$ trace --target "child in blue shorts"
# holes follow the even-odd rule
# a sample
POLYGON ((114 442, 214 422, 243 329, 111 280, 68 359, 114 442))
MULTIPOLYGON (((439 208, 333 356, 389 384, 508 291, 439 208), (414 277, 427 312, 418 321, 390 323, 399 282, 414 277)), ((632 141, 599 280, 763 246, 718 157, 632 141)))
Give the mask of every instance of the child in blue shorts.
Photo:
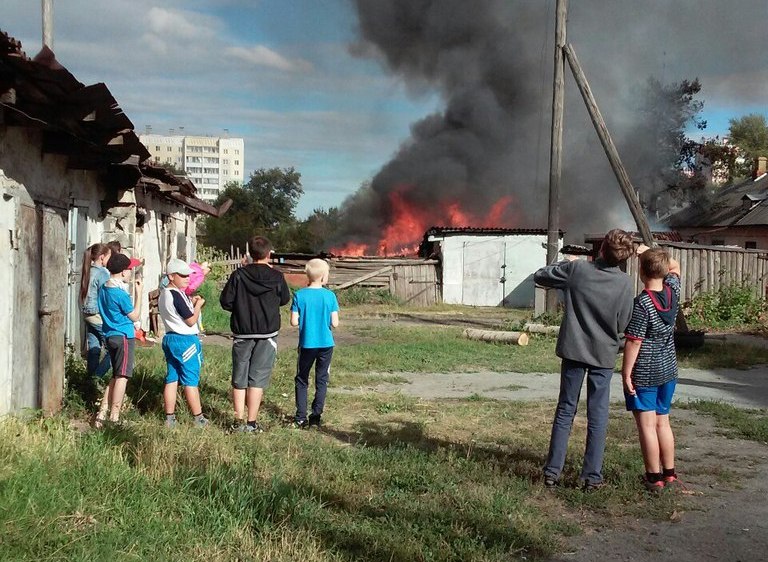
POLYGON ((640 295, 635 298, 631 320, 625 332, 626 339, 622 371, 626 408, 634 413, 645 467, 644 485, 650 492, 657 492, 668 486, 679 485, 674 462, 675 451, 674 438, 669 419, 669 412, 678 374, 674 337, 674 331, 680 296, 680 266, 665 250, 641 245, 637 251, 640 256, 640 276, 645 288, 640 295))
POLYGON ((171 428, 176 426, 175 407, 179 382, 184 388, 184 395, 197 427, 203 427, 209 424, 203 413, 198 389, 203 356, 199 335, 198 320, 205 301, 201 296, 188 297, 185 292, 192 269, 186 262, 174 258, 169 261, 166 272, 169 282, 167 286, 161 290, 158 301, 159 314, 164 324, 166 331, 162 344, 167 364, 167 373, 164 390, 165 426, 171 428))
POLYGON ((291 308, 291 326, 299 326, 299 344, 297 364, 297 373, 295 377, 295 393, 296 411, 294 423, 297 428, 303 429, 312 426, 320 426, 324 407, 334 346, 333 329, 339 326, 339 308, 336 294, 322 286, 328 283, 329 265, 325 260, 316 258, 308 261, 305 270, 308 280, 308 286, 295 293, 291 308), (313 364, 315 365, 315 393, 311 408, 311 414, 307 418, 307 401, 309 374, 313 364))

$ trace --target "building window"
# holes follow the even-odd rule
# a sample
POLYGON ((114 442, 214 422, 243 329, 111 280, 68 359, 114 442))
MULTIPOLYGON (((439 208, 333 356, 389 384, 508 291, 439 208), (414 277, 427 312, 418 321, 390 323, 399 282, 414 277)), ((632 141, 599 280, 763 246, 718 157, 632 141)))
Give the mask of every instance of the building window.
POLYGON ((228 165, 228 161, 227 159, 223 159, 222 162, 222 163, 226 165, 227 163, 228 165))
POLYGON ((237 149, 235 149, 234 153, 237 155, 239 155, 239 150, 237 149))
POLYGON ((159 152, 161 149, 161 147, 156 145, 155 150, 157 152, 159 152))
POLYGON ((168 146, 167 149, 168 152, 171 152, 172 151, 172 147, 170 146, 168 146))
POLYGON ((224 154, 228 154, 228 149, 224 149, 223 152, 224 154))
POLYGON ((757 249, 757 242, 755 241, 746 241, 745 244, 745 249, 757 249))
POLYGON ((234 165, 239 165, 239 160, 235 160, 234 163, 234 165))

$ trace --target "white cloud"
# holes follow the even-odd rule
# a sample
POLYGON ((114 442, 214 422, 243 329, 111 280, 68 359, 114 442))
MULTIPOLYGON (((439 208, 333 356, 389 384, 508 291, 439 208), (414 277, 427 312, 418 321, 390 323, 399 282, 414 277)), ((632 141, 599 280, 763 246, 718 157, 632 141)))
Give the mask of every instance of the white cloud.
POLYGON ((312 70, 312 65, 307 61, 300 59, 289 59, 270 49, 262 45, 255 45, 250 47, 231 47, 226 50, 226 54, 237 59, 256 66, 262 66, 269 67, 288 72, 306 72, 312 70))

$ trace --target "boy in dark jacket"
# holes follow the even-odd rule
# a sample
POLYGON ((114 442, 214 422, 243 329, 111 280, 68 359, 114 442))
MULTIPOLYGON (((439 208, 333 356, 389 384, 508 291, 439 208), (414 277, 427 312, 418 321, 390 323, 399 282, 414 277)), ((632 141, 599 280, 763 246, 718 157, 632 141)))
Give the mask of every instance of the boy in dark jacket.
POLYGON ((270 241, 263 237, 254 237, 250 242, 250 253, 254 263, 241 267, 230 276, 221 294, 220 302, 223 309, 231 312, 230 323, 234 338, 232 353, 232 379, 235 420, 232 430, 250 433, 261 433, 263 429, 257 420, 264 390, 268 387, 277 353, 277 337, 280 326, 280 306, 290 303, 291 293, 282 273, 272 268, 269 262, 272 249, 270 241), (247 407, 247 424, 245 418, 247 407))
POLYGON ((602 244, 599 258, 592 262, 580 260, 564 261, 544 267, 534 274, 534 280, 539 285, 563 290, 565 300, 565 310, 559 333, 556 354, 562 359, 560 392, 552 430, 548 456, 544 470, 544 484, 549 488, 558 484, 566 456, 567 446, 585 375, 587 376, 587 440, 581 477, 586 492, 599 487, 603 484, 602 467, 609 408, 610 383, 619 347, 619 340, 630 320, 634 293, 632 281, 618 266, 634 252, 631 234, 615 228, 607 233, 602 244))

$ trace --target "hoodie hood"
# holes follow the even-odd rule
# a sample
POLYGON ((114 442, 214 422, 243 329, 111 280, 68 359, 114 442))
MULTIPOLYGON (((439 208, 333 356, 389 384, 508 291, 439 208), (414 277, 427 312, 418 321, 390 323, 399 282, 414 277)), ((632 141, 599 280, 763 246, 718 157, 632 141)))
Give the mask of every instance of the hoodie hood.
POLYGON ((283 281, 282 276, 275 275, 275 270, 266 264, 249 264, 241 269, 241 274, 240 281, 245 292, 249 295, 256 297, 260 296, 266 293, 273 292, 283 281))
POLYGON ((666 283, 661 291, 654 291, 644 290, 649 296, 659 316, 664 324, 669 326, 675 324, 677 312, 677 296, 666 283))

